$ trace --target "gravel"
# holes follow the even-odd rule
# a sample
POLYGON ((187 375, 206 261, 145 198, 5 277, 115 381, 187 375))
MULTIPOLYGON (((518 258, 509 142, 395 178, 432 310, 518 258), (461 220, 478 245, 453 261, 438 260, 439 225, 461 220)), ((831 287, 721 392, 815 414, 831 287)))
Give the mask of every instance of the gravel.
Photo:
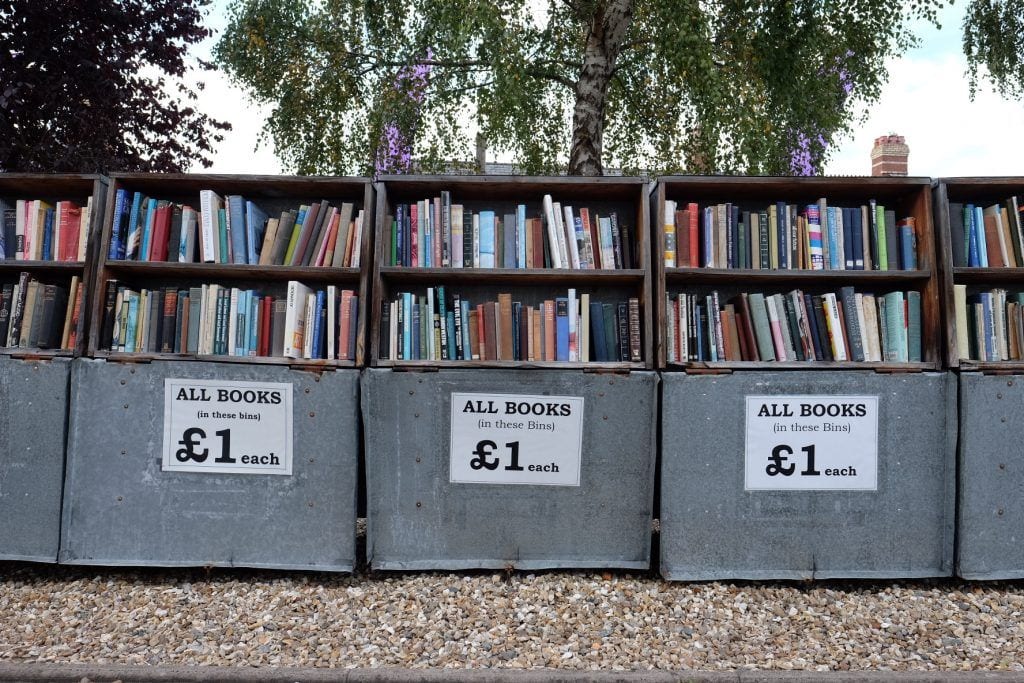
POLYGON ((125 570, 0 563, 0 662, 319 667, 471 667, 639 670, 643 669, 762 669, 814 671, 873 670, 939 671, 970 670, 1024 671, 1024 630, 1021 626, 1024 592, 1016 583, 972 584, 953 581, 882 583, 668 583, 652 574, 602 572, 474 573, 358 573, 352 576, 237 570, 125 570))

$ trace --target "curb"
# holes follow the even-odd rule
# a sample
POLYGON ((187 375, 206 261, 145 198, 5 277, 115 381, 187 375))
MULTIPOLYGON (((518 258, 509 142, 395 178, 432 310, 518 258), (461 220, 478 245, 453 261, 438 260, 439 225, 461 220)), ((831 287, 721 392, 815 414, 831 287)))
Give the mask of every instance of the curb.
POLYGON ((553 669, 520 670, 468 669, 429 669, 419 670, 388 668, 371 669, 265 668, 186 666, 149 666, 33 663, 22 664, 0 663, 0 682, 7 683, 304 683, 439 683, 443 682, 524 683, 581 683, 588 680, 597 683, 630 683, 638 681, 658 683, 807 683, 814 681, 829 683, 943 683, 954 681, 1024 682, 1024 672, 895 672, 873 671, 833 672, 797 672, 740 670, 719 672, 703 671, 565 671, 553 669))

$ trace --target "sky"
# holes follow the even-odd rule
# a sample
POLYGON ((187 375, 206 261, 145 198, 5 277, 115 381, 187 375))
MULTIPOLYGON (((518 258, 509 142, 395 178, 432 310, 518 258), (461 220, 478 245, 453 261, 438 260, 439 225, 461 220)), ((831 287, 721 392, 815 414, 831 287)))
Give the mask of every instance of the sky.
MULTIPOLYGON (((920 46, 888 62, 889 80, 879 100, 870 107, 866 121, 858 125, 855 134, 838 141, 823 172, 830 175, 870 175, 870 153, 876 137, 892 133, 903 135, 910 149, 908 175, 937 177, 987 175, 1021 175, 1024 153, 1024 102, 1004 100, 983 82, 973 102, 969 97, 965 60, 961 47, 961 23, 965 7, 962 1, 939 12, 940 30, 924 21, 913 26, 921 41, 920 46)), ((234 127, 218 146, 210 169, 195 165, 193 172, 281 174, 282 170, 269 140, 260 142, 260 132, 270 108, 255 105, 219 71, 203 75, 206 87, 199 103, 203 111, 218 119, 230 121, 234 127)), ((215 0, 207 21, 218 34, 226 24, 225 6, 228 0, 215 0)), ((208 59, 215 37, 197 47, 197 52, 208 59)))

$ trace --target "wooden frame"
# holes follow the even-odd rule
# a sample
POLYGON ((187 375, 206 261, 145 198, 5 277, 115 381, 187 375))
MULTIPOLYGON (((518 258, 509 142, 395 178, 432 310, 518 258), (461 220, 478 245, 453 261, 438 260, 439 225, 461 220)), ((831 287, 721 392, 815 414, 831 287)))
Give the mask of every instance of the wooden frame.
POLYGON ((957 335, 953 284, 991 287, 1017 285, 1024 291, 1024 267, 953 267, 949 209, 949 201, 975 204, 981 206, 1001 202, 1012 195, 1024 195, 1024 177, 1002 177, 953 177, 937 179, 934 188, 934 197, 936 224, 940 242, 940 266, 943 290, 944 334, 948 367, 965 371, 978 371, 995 374, 1012 373, 1024 373, 1024 361, 984 361, 960 359, 956 341, 957 335))
POLYGON ((42 199, 52 203, 62 200, 71 200, 84 207, 88 196, 93 197, 85 262, 0 259, 0 278, 5 282, 16 279, 21 272, 27 272, 44 280, 57 281, 67 284, 75 274, 80 277, 80 287, 84 288, 75 348, 71 350, 6 347, 0 346, 0 356, 19 358, 77 357, 83 354, 87 347, 86 337, 88 314, 92 302, 94 266, 102 229, 108 182, 105 177, 93 174, 50 174, 0 173, 0 197, 7 199, 42 199))
POLYGON ((931 179, 927 178, 867 177, 668 176, 657 179, 651 193, 652 238, 657 302, 657 368, 693 372, 727 372, 744 369, 770 370, 867 369, 884 372, 936 370, 940 368, 942 353, 938 275, 932 215, 931 179), (922 295, 922 362, 787 361, 783 362, 732 361, 668 363, 665 341, 666 321, 665 296, 672 288, 736 286, 740 283, 772 289, 791 287, 831 289, 849 285, 882 289, 903 288, 920 290, 922 295), (918 269, 911 271, 722 269, 718 268, 667 268, 664 263, 664 204, 666 199, 707 203, 739 201, 752 206, 771 202, 814 203, 821 197, 838 204, 852 202, 863 203, 872 198, 916 219, 918 239, 918 269))
POLYGON ((649 191, 646 179, 634 177, 566 177, 415 175, 388 175, 380 178, 377 184, 377 225, 373 279, 373 307, 370 345, 372 366, 429 369, 443 367, 548 368, 623 371, 653 368, 653 358, 649 224, 647 197, 649 191), (380 358, 381 304, 399 287, 407 285, 427 285, 432 283, 457 285, 480 291, 498 286, 520 292, 553 292, 557 289, 573 287, 597 291, 608 288, 629 292, 640 300, 642 362, 484 361, 411 361, 380 358), (572 202, 576 205, 611 204, 631 206, 630 217, 635 228, 637 259, 642 268, 619 270, 427 268, 415 268, 385 265, 385 239, 391 237, 388 216, 393 215, 395 203, 412 202, 437 195, 442 190, 450 190, 453 203, 496 207, 527 203, 529 216, 538 216, 544 194, 550 194, 558 202, 572 202))
POLYGON ((283 365, 320 368, 361 367, 365 364, 365 338, 367 326, 367 300, 372 254, 374 188, 367 178, 287 176, 261 176, 202 174, 158 174, 132 173, 111 175, 104 216, 100 252, 97 256, 93 290, 96 294, 90 310, 90 326, 88 350, 91 357, 125 361, 174 360, 194 360, 283 365), (293 280, 322 284, 336 284, 358 290, 360 301, 354 361, 268 357, 243 357, 179 353, 119 352, 103 349, 99 338, 103 325, 103 303, 107 282, 112 279, 142 284, 150 282, 167 283, 197 281, 250 285, 268 282, 281 283, 293 280), (356 209, 364 209, 363 241, 361 247, 359 268, 296 267, 292 266, 128 261, 107 259, 115 208, 116 194, 119 189, 142 192, 150 197, 190 203, 197 208, 201 189, 212 189, 221 195, 240 194, 273 211, 323 199, 352 202, 356 209))

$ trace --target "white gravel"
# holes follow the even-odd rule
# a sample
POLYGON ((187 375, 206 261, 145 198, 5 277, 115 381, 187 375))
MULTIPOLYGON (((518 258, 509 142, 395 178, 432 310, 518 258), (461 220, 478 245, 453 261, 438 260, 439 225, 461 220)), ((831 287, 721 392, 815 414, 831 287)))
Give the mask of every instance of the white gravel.
POLYGON ((970 584, 955 582, 785 584, 669 583, 649 574, 575 572, 358 574, 352 577, 231 570, 126 570, 69 568, 0 563, 0 662, 321 667, 482 667, 584 669, 775 669, 821 671, 844 670, 1024 670, 1024 590, 1016 583, 970 584))

